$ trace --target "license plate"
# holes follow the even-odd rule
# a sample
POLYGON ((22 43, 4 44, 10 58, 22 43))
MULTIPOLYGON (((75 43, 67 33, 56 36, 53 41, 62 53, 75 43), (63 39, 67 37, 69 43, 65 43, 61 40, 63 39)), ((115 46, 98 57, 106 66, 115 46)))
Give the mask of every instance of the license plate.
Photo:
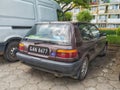
POLYGON ((44 55, 48 55, 49 53, 49 49, 44 47, 34 46, 30 45, 28 49, 29 52, 36 53, 44 55))

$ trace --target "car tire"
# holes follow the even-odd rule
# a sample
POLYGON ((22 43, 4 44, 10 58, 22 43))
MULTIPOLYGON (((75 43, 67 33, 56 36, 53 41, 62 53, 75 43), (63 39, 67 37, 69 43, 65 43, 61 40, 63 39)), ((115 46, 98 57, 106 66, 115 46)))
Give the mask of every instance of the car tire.
POLYGON ((4 54, 5 61, 6 60, 10 62, 14 62, 19 60, 17 58, 16 55, 15 50, 17 50, 19 42, 17 41, 12 41, 14 42, 10 42, 7 46, 4 54))
POLYGON ((87 75, 88 71, 89 63, 88 57, 85 57, 83 60, 83 62, 80 68, 78 75, 78 80, 82 81, 83 80, 84 80, 87 75))
POLYGON ((107 52, 107 48, 108 48, 106 44, 103 49, 99 55, 100 56, 106 56, 107 52))
POLYGON ((119 74, 119 82, 120 80, 120 72, 119 74))

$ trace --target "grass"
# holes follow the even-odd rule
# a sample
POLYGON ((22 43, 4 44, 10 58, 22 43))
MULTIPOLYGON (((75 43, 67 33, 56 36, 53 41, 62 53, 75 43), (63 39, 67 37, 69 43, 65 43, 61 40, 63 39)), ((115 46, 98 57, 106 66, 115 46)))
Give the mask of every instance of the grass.
POLYGON ((120 36, 114 35, 107 35, 107 40, 109 44, 116 44, 120 45, 120 36))

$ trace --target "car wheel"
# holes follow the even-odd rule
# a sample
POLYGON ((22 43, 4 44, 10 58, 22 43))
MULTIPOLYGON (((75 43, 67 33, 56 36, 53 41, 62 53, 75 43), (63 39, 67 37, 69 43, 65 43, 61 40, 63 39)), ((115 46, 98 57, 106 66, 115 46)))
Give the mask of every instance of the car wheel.
POLYGON ((105 45, 104 48, 99 55, 100 56, 105 56, 107 53, 107 45, 105 45))
POLYGON ((78 74, 78 80, 84 80, 86 76, 88 71, 89 61, 87 57, 85 57, 83 61, 82 65, 78 74))
POLYGON ((15 50, 17 50, 19 42, 18 41, 14 41, 8 44, 6 49, 4 55, 5 60, 12 62, 18 61, 17 57, 16 56, 15 50))

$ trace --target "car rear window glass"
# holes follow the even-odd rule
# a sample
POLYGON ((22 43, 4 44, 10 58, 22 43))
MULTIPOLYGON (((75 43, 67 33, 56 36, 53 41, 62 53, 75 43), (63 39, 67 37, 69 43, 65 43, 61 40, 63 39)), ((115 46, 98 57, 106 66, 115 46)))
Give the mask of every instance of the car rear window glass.
POLYGON ((45 41, 57 42, 62 43, 69 43, 70 45, 70 38, 69 31, 70 25, 62 24, 41 24, 39 25, 40 24, 36 25, 36 28, 33 28, 32 31, 30 31, 28 35, 25 37, 31 39, 35 39, 45 41))

